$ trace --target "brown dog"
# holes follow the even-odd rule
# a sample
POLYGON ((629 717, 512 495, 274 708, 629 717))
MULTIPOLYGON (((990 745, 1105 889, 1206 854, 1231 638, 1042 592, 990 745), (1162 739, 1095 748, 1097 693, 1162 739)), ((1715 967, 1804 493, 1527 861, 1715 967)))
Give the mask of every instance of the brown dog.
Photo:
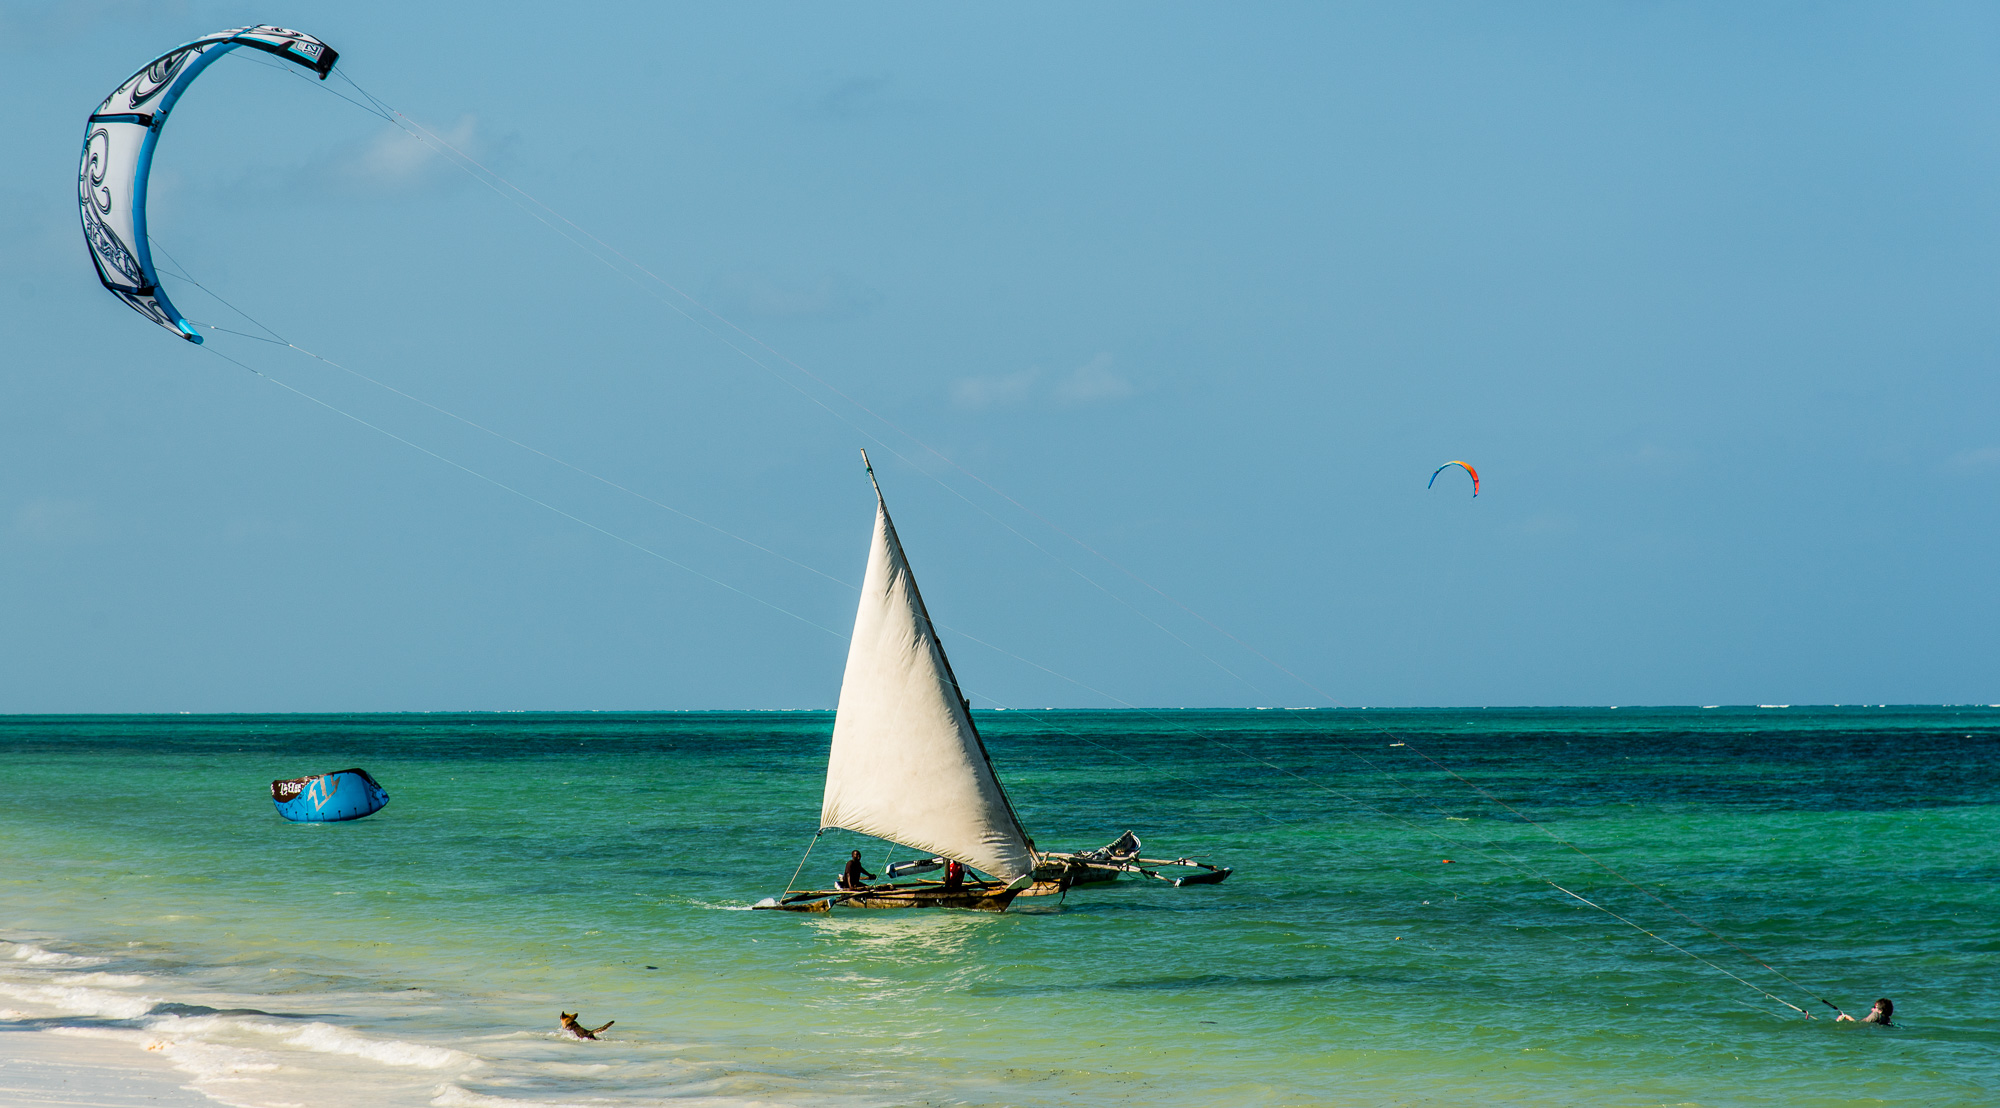
POLYGON ((616 1020, 608 1021, 602 1025, 595 1028, 585 1028, 577 1020, 578 1013, 571 1013, 559 1012, 561 1029, 577 1038, 595 1040, 598 1033, 604 1031, 614 1024, 616 1020))

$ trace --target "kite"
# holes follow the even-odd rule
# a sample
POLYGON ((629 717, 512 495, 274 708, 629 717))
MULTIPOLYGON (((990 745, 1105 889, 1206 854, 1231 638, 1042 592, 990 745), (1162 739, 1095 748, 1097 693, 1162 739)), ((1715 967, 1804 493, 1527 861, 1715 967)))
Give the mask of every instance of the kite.
POLYGON ((259 25, 204 36, 164 54, 122 83, 89 117, 79 173, 79 200, 83 232, 102 284, 134 310, 190 342, 201 343, 202 338, 160 290, 147 235, 146 197, 153 152, 168 114, 195 77, 221 56, 241 46, 271 54, 327 78, 338 53, 314 37, 280 27, 259 25))
POLYGON ((1471 478, 1473 485, 1473 497, 1478 495, 1480 479, 1475 469, 1469 464, 1463 461, 1453 460, 1440 466, 1433 473, 1427 487, 1433 487, 1437 476, 1452 466, 1457 466, 1463 469, 1471 478))
POLYGON ((355 768, 295 779, 273 781, 271 787, 272 798, 280 815, 292 822, 336 822, 362 818, 382 809, 390 797, 365 769, 355 768))

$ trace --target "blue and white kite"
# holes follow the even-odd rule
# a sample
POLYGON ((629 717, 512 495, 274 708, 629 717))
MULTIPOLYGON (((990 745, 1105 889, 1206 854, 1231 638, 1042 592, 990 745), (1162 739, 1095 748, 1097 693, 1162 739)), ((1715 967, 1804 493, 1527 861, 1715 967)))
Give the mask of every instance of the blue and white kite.
POLYGON ((155 145, 169 112, 195 77, 226 52, 242 46, 263 51, 312 71, 324 81, 334 64, 338 53, 310 35, 273 26, 260 25, 203 36, 161 56, 120 85, 90 116, 79 173, 79 201, 84 234, 102 283, 129 306, 190 342, 203 340, 161 291, 148 244, 145 211, 148 179, 155 145))

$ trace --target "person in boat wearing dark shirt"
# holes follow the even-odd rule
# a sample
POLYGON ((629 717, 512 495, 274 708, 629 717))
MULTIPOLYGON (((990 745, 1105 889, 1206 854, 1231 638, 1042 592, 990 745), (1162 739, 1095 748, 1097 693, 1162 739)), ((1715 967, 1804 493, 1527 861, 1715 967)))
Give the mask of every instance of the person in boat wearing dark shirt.
POLYGON ((839 882, 839 887, 843 889, 865 889, 864 878, 872 880, 877 876, 864 870, 860 850, 853 850, 839 882))
POLYGON ((962 889, 964 885, 965 870, 963 865, 955 860, 948 860, 945 867, 944 886, 945 890, 954 891, 962 889))
MULTIPOLYGON (((1891 1019, 1894 1003, 1888 998, 1879 998, 1873 1005, 1870 1012, 1858 1022, 1876 1024, 1882 1026, 1892 1026, 1891 1019)), ((1837 1017, 1835 1022, 1847 1021, 1856 1022, 1854 1018, 1842 1012, 1837 1017)))

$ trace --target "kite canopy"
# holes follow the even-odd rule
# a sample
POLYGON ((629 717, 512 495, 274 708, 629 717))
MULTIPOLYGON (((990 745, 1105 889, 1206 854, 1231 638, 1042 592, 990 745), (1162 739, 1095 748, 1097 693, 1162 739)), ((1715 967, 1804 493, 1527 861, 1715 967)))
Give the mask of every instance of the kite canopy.
POLYGON ((1475 469, 1465 461, 1453 460, 1435 469, 1426 488, 1433 487, 1437 476, 1450 467, 1457 466, 1463 469, 1471 478, 1473 485, 1473 496, 1477 497, 1479 490, 1479 477, 1475 469))
POLYGON ((325 774, 271 782, 271 796, 280 815, 293 822, 336 822, 362 818, 379 810, 388 802, 389 796, 365 769, 354 768, 325 774))
POLYGON ((148 242, 145 211, 148 181, 154 149, 169 112, 196 75, 227 52, 242 46, 261 50, 312 71, 324 81, 335 63, 337 52, 312 36, 279 27, 260 25, 203 36, 161 56, 120 85, 89 118, 79 174, 79 201, 84 234, 103 285, 128 305, 188 341, 203 341, 159 288, 148 242))

